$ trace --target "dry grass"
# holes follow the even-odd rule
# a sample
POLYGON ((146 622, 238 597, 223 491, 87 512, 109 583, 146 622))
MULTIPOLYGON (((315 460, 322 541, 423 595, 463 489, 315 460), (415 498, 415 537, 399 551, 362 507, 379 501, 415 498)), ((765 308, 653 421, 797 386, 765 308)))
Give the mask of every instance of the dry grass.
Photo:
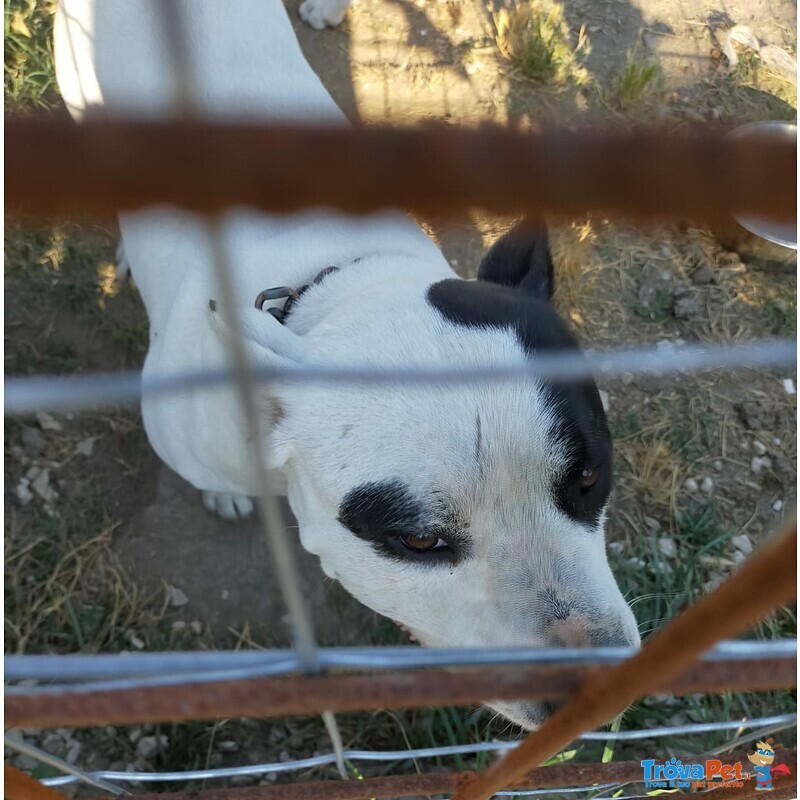
POLYGON ((561 5, 549 0, 524 0, 510 9, 505 7, 494 13, 493 17, 496 30, 496 44, 501 55, 518 69, 523 76, 541 85, 556 88, 584 85, 588 79, 588 73, 580 62, 591 50, 584 25, 580 30, 576 44, 571 41, 561 5))

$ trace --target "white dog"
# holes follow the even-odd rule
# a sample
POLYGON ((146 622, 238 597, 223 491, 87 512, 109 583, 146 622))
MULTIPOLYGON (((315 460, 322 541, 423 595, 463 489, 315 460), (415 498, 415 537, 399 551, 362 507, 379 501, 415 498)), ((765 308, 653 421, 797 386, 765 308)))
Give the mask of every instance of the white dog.
MULTIPOLYGON (((604 523, 611 482, 611 445, 605 417, 594 383, 567 386, 525 383, 463 386, 272 386, 259 402, 273 436, 268 465, 284 474, 304 548, 318 555, 324 570, 370 608, 408 626, 423 644, 437 646, 639 645, 638 627, 611 574, 605 552, 604 523)), ((477 281, 459 280, 433 243, 405 215, 391 214, 356 221, 316 210, 287 218, 233 209, 223 217, 221 227, 245 321, 243 339, 256 363, 394 366, 452 366, 523 365, 545 349, 575 350, 576 344, 550 305, 552 270, 546 235, 517 230, 500 240, 483 259, 477 281), (309 287, 286 308, 283 290, 268 292, 261 311, 253 303, 264 289, 309 287)), ((347 123, 304 59, 280 0, 194 0, 180 3, 199 114, 209 118, 347 123)), ((177 98, 167 35, 154 0, 61 0, 55 25, 58 86, 76 119, 95 105, 108 117, 168 118, 177 98)), ((225 325, 219 325, 212 251, 203 222, 189 213, 159 208, 121 216, 120 225, 125 253, 150 317, 150 339, 145 375, 225 365, 225 325)), ((250 472, 245 429, 233 389, 143 399, 143 415, 149 439, 161 458, 224 512, 249 511, 247 497, 260 491, 250 472)), ((546 703, 495 704, 509 719, 534 728, 548 715, 546 703)), ((304 16, 319 8, 306 1, 304 16)))

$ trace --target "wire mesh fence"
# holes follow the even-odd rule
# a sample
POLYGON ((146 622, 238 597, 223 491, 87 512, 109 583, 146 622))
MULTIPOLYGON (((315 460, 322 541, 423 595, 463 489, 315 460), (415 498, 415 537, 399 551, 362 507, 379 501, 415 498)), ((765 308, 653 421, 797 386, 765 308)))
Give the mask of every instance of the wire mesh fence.
MULTIPOLYGON (((796 725, 791 714, 635 730, 591 732, 635 699, 650 692, 786 688, 795 683, 796 642, 723 642, 794 596, 796 532, 790 526, 715 592, 700 601, 637 652, 619 649, 508 651, 385 649, 330 650, 317 648, 307 602, 298 589, 297 573, 262 451, 253 451, 252 470, 262 488, 259 506, 290 620, 293 650, 264 653, 151 654, 116 656, 15 656, 6 658, 6 715, 15 727, 98 724, 321 712, 336 752, 292 761, 165 773, 86 772, 11 736, 5 744, 65 773, 44 783, 56 787, 79 780, 111 794, 125 794, 124 782, 182 782, 292 772, 334 763, 345 777, 345 762, 397 762, 483 752, 507 756, 482 774, 446 773, 241 791, 242 796, 347 798, 451 793, 463 800, 498 795, 584 794, 588 797, 626 797, 623 787, 642 782, 639 764, 563 765, 534 769, 575 738, 609 742, 730 731, 738 737, 720 750, 796 725), (571 699, 523 743, 503 741, 386 751, 344 750, 332 712, 517 698, 571 699)), ((12 121, 5 126, 10 153, 7 196, 12 211, 37 214, 76 209, 94 214, 170 200, 196 211, 215 212, 237 202, 273 211, 295 210, 314 202, 360 213, 391 205, 435 214, 475 205, 502 213, 547 209, 570 213, 600 208, 633 216, 682 215, 719 219, 739 210, 786 218, 796 201, 785 177, 796 167, 796 152, 784 143, 731 141, 714 132, 678 140, 656 133, 523 136, 495 131, 464 132, 331 131, 209 125, 192 120, 194 92, 176 5, 163 2, 163 22, 175 46, 172 52, 181 101, 173 124, 89 123, 75 128, 51 122, 12 121), (214 158, 222 166, 231 157, 251 163, 261 180, 213 184, 187 195, 180 180, 196 159, 214 158), (298 170, 328 170, 314 187, 332 187, 320 193, 292 189, 298 170), (61 153, 57 162, 47 162, 47 181, 29 169, 41 161, 24 157, 31 150, 61 153), (439 194, 419 191, 425 174, 425 184, 445 187, 439 194), (309 152, 321 154, 319 164, 307 162, 309 152), (347 181, 334 172, 347 164, 347 181), (287 153, 279 162, 265 154, 287 153)), ((44 410, 96 408, 173 392, 203 391, 228 382, 236 386, 249 438, 269 443, 254 402, 256 386, 293 381, 312 386, 335 382, 424 384, 577 379, 631 373, 658 376, 794 364, 796 343, 782 340, 661 349, 644 348, 571 357, 540 355, 526 367, 369 369, 328 367, 254 368, 237 337, 228 338, 230 370, 142 378, 138 373, 6 379, 6 415, 44 410)), ((237 313, 231 266, 218 223, 210 219, 205 232, 212 249, 220 304, 237 313)))

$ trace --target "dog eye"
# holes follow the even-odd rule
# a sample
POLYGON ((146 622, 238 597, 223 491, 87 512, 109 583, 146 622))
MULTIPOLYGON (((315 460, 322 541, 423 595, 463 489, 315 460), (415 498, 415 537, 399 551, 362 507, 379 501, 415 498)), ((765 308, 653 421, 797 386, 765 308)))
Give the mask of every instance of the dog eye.
POLYGON ((582 489, 587 489, 596 484, 600 476, 600 466, 594 466, 596 467, 582 469, 580 484, 582 489))
POLYGON ((427 535, 419 536, 399 536, 398 539, 406 548, 416 551, 430 551, 442 549, 448 547, 447 543, 437 535, 432 533, 427 535))

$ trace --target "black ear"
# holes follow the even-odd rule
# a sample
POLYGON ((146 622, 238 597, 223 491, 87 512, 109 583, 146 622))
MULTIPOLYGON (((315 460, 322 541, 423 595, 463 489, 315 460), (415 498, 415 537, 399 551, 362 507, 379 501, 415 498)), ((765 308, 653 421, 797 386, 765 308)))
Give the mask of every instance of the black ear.
POLYGON ((534 220, 524 220, 503 236, 491 247, 482 260, 477 273, 478 280, 488 281, 519 290, 532 297, 547 301, 551 299, 553 291, 553 266, 550 250, 546 225, 543 219, 539 218, 534 220))

